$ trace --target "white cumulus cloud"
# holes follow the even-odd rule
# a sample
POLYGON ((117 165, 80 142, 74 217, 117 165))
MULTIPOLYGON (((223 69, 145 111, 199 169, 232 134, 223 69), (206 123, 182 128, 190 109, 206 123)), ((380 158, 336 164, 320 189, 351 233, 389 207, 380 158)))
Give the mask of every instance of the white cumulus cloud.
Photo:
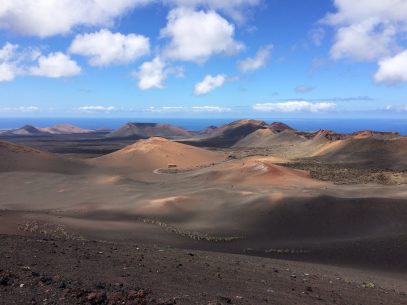
POLYGON ((42 76, 52 78, 68 77, 77 75, 81 73, 81 67, 73 60, 69 56, 64 54, 60 52, 52 53, 46 56, 40 56, 38 59, 38 65, 30 68, 29 70, 29 74, 35 76, 42 76))
POLYGON ((80 74, 81 70, 80 66, 66 54, 59 52, 51 53, 47 55, 42 55, 40 51, 36 49, 29 49, 19 50, 19 46, 14 44, 6 43, 0 50, 0 82, 5 81, 12 81, 18 76, 39 76, 52 78, 56 78, 74 76, 80 74))
POLYGON ((138 78, 138 87, 142 90, 146 90, 155 88, 162 89, 164 86, 164 82, 168 75, 168 71, 166 71, 164 62, 161 58, 157 57, 151 61, 143 63, 139 68, 139 69, 134 75, 137 80, 138 78))
POLYGON ((18 71, 16 67, 12 64, 8 63, 0 63, 0 82, 3 82, 10 81, 14 80, 18 73, 18 71))
POLYGON ((348 58, 360 61, 377 61, 379 66, 378 70, 374 76, 375 82, 390 83, 407 82, 406 76, 402 69, 405 67, 405 54, 403 50, 404 39, 407 34, 407 1, 403 0, 361 0, 357 1, 347 0, 333 0, 337 10, 333 13, 327 14, 323 20, 323 22, 334 27, 336 31, 335 41, 331 49, 331 57, 335 59, 348 58), (396 63, 402 65, 399 67, 395 67, 396 63))
POLYGON ((404 0, 361 0, 357 1, 345 0, 335 0, 334 2, 337 9, 336 13, 330 13, 324 18, 324 22, 336 28, 337 29, 335 42, 331 50, 332 57, 336 59, 347 57, 357 60, 372 60, 389 55, 388 53, 397 49, 398 40, 399 34, 407 33, 407 2, 404 0))
POLYGON ((14 80, 16 76, 20 73, 19 69, 17 66, 18 60, 16 55, 18 47, 19 46, 14 44, 8 43, 6 43, 0 50, 0 82, 9 81, 10 81, 14 80))
POLYGON ((77 35, 73 41, 69 49, 71 53, 89 57, 89 63, 93 66, 103 66, 125 64, 131 63, 143 56, 149 54, 150 48, 149 38, 141 35, 132 34, 124 35, 120 33, 113 33, 107 29, 103 29, 98 32, 77 35))
POLYGON ((108 26, 113 25, 115 19, 130 11, 134 7, 150 3, 155 0, 55 0, 1 0, 0 9, 0 29, 4 29, 25 35, 44 37, 67 33, 77 26, 108 26))
POLYGON ((246 72, 254 71, 259 69, 265 66, 271 54, 271 51, 273 47, 272 45, 268 45, 259 49, 255 57, 251 58, 246 58, 246 59, 239 62, 238 61, 238 66, 241 71, 246 72))
POLYGON ((271 103, 257 104, 253 106, 253 110, 261 112, 280 112, 284 113, 293 112, 321 112, 334 110, 336 108, 336 104, 327 102, 313 103, 306 101, 286 101, 288 102, 271 103))
POLYGON ((234 55, 244 48, 244 45, 234 39, 234 34, 235 30, 234 26, 221 16, 214 11, 195 11, 183 8, 171 10, 168 16, 168 22, 165 28, 161 29, 161 37, 170 39, 169 43, 164 50, 164 56, 171 59, 201 63, 206 62, 211 56, 219 54, 234 55))
POLYGON ((395 28, 389 26, 379 31, 376 30, 377 24, 371 20, 339 28, 337 32, 335 42, 331 50, 331 56, 335 59, 339 59, 347 57, 360 61, 369 60, 374 60, 388 54, 396 33, 395 28))
POLYGON ((202 81, 196 84, 195 89, 194 91, 195 95, 203 95, 207 94, 215 89, 223 86, 227 80, 227 77, 224 75, 217 75, 215 76, 207 75, 202 81))
POLYGON ((393 57, 386 58, 379 61, 379 68, 374 77, 375 81, 381 83, 395 84, 403 82, 407 82, 407 50, 398 54, 393 57))

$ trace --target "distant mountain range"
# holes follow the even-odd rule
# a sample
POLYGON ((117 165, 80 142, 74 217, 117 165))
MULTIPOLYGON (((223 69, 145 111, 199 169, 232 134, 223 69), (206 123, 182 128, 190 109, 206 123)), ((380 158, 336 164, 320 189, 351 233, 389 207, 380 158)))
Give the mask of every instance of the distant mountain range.
MULTIPOLYGON (((283 123, 276 122, 271 124, 255 120, 240 120, 218 127, 212 126, 200 132, 191 132, 184 129, 166 124, 146 123, 130 123, 107 135, 101 134, 99 139, 141 139, 154 138, 146 142, 139 142, 121 151, 127 153, 111 155, 114 157, 102 157, 103 162, 121 164, 125 166, 127 160, 140 166, 145 166, 153 160, 146 159, 139 164, 140 157, 135 152, 145 153, 147 148, 155 148, 148 153, 156 153, 155 159, 162 161, 166 164, 176 160, 180 165, 183 161, 188 166, 189 152, 200 156, 202 151, 196 147, 217 148, 227 148, 238 152, 247 150, 256 153, 271 155, 284 160, 306 159, 325 162, 327 161, 358 166, 381 168, 404 169, 407 165, 407 138, 392 132, 362 131, 350 134, 342 134, 327 130, 321 130, 309 132, 298 131, 283 123), (161 140, 156 137, 167 138, 161 140), (167 156, 174 156, 167 160, 167 156), (171 148, 175 149, 167 152, 171 148)), ((59 125, 48 128, 39 128, 29 125, 18 129, 6 131, 2 135, 13 137, 20 136, 49 136, 57 134, 83 134, 97 132, 93 130, 83 129, 70 125, 59 125)), ((16 150, 24 152, 28 150, 21 148, 16 150)), ((4 148, 15 148, 15 146, 5 146, 4 148)), ((30 168, 36 164, 29 164, 30 168)))
MULTIPOLYGON (((361 131, 350 134, 343 134, 328 130, 320 130, 308 132, 298 131, 283 123, 277 122, 269 124, 263 121, 255 120, 238 120, 219 127, 211 126, 200 132, 194 132, 178 127, 167 124, 153 123, 128 123, 122 127, 106 135, 100 134, 101 139, 131 139, 136 140, 157 137, 175 140, 179 143, 197 147, 245 149, 266 149, 269 154, 286 159, 309 158, 322 161, 328 160, 340 163, 353 163, 365 166, 374 166, 384 168, 404 168, 407 164, 407 138, 395 132, 361 131)), ((16 129, 3 132, 0 135, 6 137, 31 136, 46 136, 70 134, 83 134, 101 132, 97 130, 84 129, 68 124, 64 124, 46 128, 40 128, 29 125, 16 129)))
POLYGON ((85 129, 77 127, 73 125, 67 124, 60 124, 51 127, 43 128, 37 127, 30 125, 26 125, 22 127, 17 129, 7 130, 0 133, 1 136, 39 136, 43 135, 62 134, 80 134, 93 133, 97 131, 95 130, 85 129))

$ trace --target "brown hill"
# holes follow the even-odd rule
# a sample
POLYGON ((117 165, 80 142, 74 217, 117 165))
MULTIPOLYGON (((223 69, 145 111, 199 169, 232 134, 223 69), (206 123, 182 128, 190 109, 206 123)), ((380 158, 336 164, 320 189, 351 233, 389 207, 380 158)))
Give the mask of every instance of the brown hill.
POLYGON ((203 130, 198 133, 201 135, 211 135, 219 129, 219 127, 211 125, 212 126, 210 126, 203 130))
POLYGON ((26 125, 20 128, 6 131, 1 134, 3 136, 35 136, 46 135, 50 134, 48 131, 35 127, 31 125, 26 125))
POLYGON ((81 134, 94 132, 93 130, 80 128, 76 126, 68 124, 61 124, 46 128, 42 128, 39 130, 53 134, 81 134))
POLYGON ((90 162, 97 165, 124 169, 130 171, 152 171, 161 168, 167 168, 169 164, 174 164, 179 169, 184 169, 207 165, 225 160, 226 156, 223 154, 174 142, 163 138, 154 137, 146 140, 141 140, 118 151, 92 160, 90 162))
POLYGON ((280 132, 287 130, 295 130, 286 124, 281 122, 273 122, 273 123, 269 125, 269 128, 273 130, 273 131, 280 132))
POLYGON ((216 129, 212 132, 206 138, 194 141, 183 142, 189 144, 196 146, 209 147, 230 147, 248 135, 257 130, 267 128, 268 124, 263 121, 253 120, 239 120, 222 126, 216 129))
POLYGON ((327 130, 317 130, 319 131, 308 133, 304 133, 305 136, 311 139, 327 139, 331 141, 335 141, 345 139, 349 137, 349 135, 345 134, 336 133, 335 131, 327 130))
POLYGON ((285 162, 285 160, 273 157, 249 157, 243 159, 222 163, 210 168, 202 169, 200 173, 194 175, 201 178, 206 178, 207 180, 217 184, 222 183, 231 183, 234 185, 269 186, 274 186, 291 187, 297 185, 306 186, 308 187, 322 185, 322 183, 311 178, 308 172, 294 169, 278 165, 275 163, 285 162))
POLYGON ((56 172, 70 174, 81 172, 87 168, 84 164, 68 159, 63 158, 46 152, 40 151, 26 146, 0 141, 0 172, 22 171, 56 172))
POLYGON ((400 133, 396 132, 381 132, 369 130, 364 130, 366 131, 361 131, 353 133, 351 136, 351 137, 356 138, 370 138, 372 137, 377 138, 381 138, 386 139, 395 138, 400 136, 400 133))
POLYGON ((127 123, 127 124, 115 131, 107 135, 108 138, 134 138, 136 139, 154 137, 174 138, 191 137, 192 133, 182 128, 174 126, 168 124, 154 123, 127 123))
POLYGON ((298 134, 292 130, 286 130, 281 132, 277 132, 272 129, 260 129, 250 134, 235 144, 234 147, 267 147, 279 145, 287 145, 287 146, 296 144, 301 143, 307 140, 306 138, 298 134))
POLYGON ((376 168, 407 169, 407 137, 401 137, 390 139, 386 139, 368 136, 370 137, 356 137, 337 141, 324 145, 321 149, 314 153, 314 157, 321 160, 331 162, 350 164, 357 167, 362 166, 367 166, 376 168))

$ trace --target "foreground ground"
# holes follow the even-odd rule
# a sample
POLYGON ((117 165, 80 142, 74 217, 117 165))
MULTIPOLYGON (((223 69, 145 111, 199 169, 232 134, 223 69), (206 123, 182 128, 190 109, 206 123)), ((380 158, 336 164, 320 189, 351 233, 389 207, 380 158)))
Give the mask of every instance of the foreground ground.
POLYGON ((364 273, 349 269, 247 256, 196 251, 181 250, 172 248, 138 244, 66 240, 55 240, 36 237, 24 237, 1 235, 0 240, 0 304, 129 304, 284 304, 370 304, 407 304, 407 283, 404 279, 391 278, 379 273, 364 273))

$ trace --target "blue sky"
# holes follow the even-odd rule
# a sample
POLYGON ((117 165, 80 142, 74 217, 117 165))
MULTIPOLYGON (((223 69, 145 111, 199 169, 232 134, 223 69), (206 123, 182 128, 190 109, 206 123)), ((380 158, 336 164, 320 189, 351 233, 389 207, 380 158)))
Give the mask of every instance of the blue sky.
POLYGON ((0 116, 87 117, 260 117, 405 117, 407 113, 407 53, 406 49, 407 15, 407 2, 402 0, 362 0, 357 2, 348 0, 269 0, 194 0, 36 0, 3 0, 0 6, 0 116))

